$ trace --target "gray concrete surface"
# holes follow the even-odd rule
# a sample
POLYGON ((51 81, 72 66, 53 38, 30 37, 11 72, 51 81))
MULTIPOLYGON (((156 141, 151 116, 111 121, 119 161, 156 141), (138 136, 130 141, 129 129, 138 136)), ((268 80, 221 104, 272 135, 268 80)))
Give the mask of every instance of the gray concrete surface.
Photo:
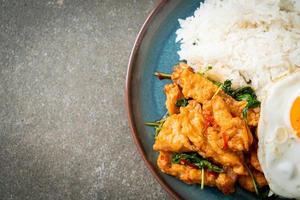
POLYGON ((155 2, 155 0, 8 0, 0 0, 0 200, 18 199, 22 200, 31 199, 163 199, 169 198, 150 174, 137 152, 130 135, 123 103, 126 67, 132 45, 139 29, 155 2))

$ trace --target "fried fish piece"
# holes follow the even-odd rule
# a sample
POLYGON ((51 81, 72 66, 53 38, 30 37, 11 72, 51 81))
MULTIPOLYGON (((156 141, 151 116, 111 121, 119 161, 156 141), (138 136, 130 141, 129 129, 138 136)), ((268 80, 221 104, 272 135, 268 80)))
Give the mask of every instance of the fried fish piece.
POLYGON ((220 139, 219 133, 209 126, 206 134, 205 130, 201 104, 194 100, 190 100, 188 106, 180 108, 180 113, 169 116, 163 125, 161 130, 157 137, 153 148, 157 151, 183 152, 196 151, 205 158, 209 158, 214 161, 224 166, 232 167, 235 173, 240 174, 245 174, 246 172, 242 163, 243 161, 241 156, 239 152, 233 152, 229 150, 225 150, 217 144, 220 139))
POLYGON ((197 146, 202 145, 204 145, 206 139, 204 135, 203 136, 204 130, 204 119, 202 113, 202 109, 201 104, 194 100, 190 100, 188 106, 180 108, 180 115, 182 116, 181 120, 182 124, 182 133, 184 133, 189 139, 192 143, 192 144, 197 146))
POLYGON ((217 178, 216 180, 216 184, 217 188, 221 190, 224 194, 230 194, 234 192, 235 190, 236 175, 231 176, 227 173, 220 173, 217 178))
POLYGON ((211 159, 217 163, 221 164, 222 166, 226 166, 233 169, 234 173, 238 174, 239 175, 243 175, 247 174, 247 171, 243 164, 243 160, 244 160, 242 152, 234 152, 230 150, 225 150, 219 146, 218 142, 220 139, 220 135, 213 127, 209 127, 207 130, 207 145, 205 146, 199 147, 199 149, 198 153, 204 157, 206 158, 210 158, 211 159))
MULTIPOLYGON (((243 109, 246 107, 247 103, 246 101, 238 101, 233 98, 225 93, 226 92, 222 91, 218 93, 223 99, 226 103, 227 107, 228 105, 229 110, 233 117, 236 117, 243 118, 243 109)), ((260 108, 258 107, 256 108, 252 108, 248 109, 247 120, 247 122, 248 126, 254 127, 258 126, 259 117, 260 115, 260 108)))
POLYGON ((200 103, 202 103, 207 100, 210 100, 217 91, 218 89, 219 88, 210 81, 204 77, 200 75, 193 72, 193 70, 187 65, 182 63, 177 67, 175 67, 171 77, 173 81, 179 85, 182 89, 182 92, 185 98, 192 98, 199 102, 200 103))
POLYGON ((183 127, 182 124, 182 116, 179 114, 176 114, 169 116, 164 123, 161 130, 158 135, 152 148, 156 151, 161 151, 182 152, 186 152, 194 150, 192 144, 186 134, 182 132, 183 127))
MULTIPOLYGON (((188 165, 176 164, 172 163, 172 153, 168 152, 165 152, 161 151, 157 160, 157 164, 161 171, 165 173, 176 177, 188 184, 201 184, 202 172, 201 170, 188 165)), ((219 173, 221 174, 213 173, 212 173, 206 170, 204 170, 204 185, 214 187, 212 186, 217 186, 223 193, 228 194, 234 192, 234 186, 236 179, 236 178, 225 173, 219 173)))
POLYGON ((260 108, 258 107, 256 108, 252 108, 248 110, 247 121, 248 125, 252 127, 257 127, 258 125, 259 120, 260 116, 260 108))
MULTIPOLYGON (((175 67, 171 77, 173 81, 179 85, 182 89, 182 94, 187 98, 191 98, 197 101, 202 104, 206 101, 211 100, 216 93, 220 95, 224 100, 228 106, 230 112, 234 117, 238 117, 242 118, 242 114, 243 110, 248 103, 245 101, 237 101, 223 91, 219 89, 219 87, 202 75, 194 73, 193 69, 184 63, 181 63, 175 67)), ((259 109, 254 109, 250 108, 248 112, 248 125, 253 126, 257 126, 259 118, 259 109)))
POLYGON ((153 145, 154 150, 158 151, 162 150, 165 151, 178 152, 182 152, 193 151, 194 149, 193 144, 203 144, 205 138, 203 137, 202 132, 204 120, 202 114, 201 109, 201 105, 192 99, 186 107, 180 107, 180 114, 174 114, 167 118, 160 131, 156 139, 154 146, 153 145))
POLYGON ((220 131, 223 137, 227 137, 224 146, 229 148, 230 149, 234 151, 248 151, 253 141, 253 139, 252 135, 247 126, 246 122, 242 119, 238 117, 233 117, 229 109, 229 108, 223 99, 223 98, 218 95, 216 95, 211 101, 212 110, 214 119, 216 123, 220 127, 220 131))
POLYGON ((169 114, 171 114, 170 115, 179 113, 179 107, 176 106, 176 104, 177 100, 183 97, 183 96, 179 87, 177 84, 173 83, 174 84, 169 84, 165 85, 164 89, 166 96, 166 102, 165 104, 169 114))
MULTIPOLYGON (((238 181, 241 186, 242 187, 247 190, 253 192, 255 192, 255 187, 254 189, 253 181, 250 175, 246 175, 248 176, 239 176, 238 181)), ((253 170, 252 172, 258 185, 260 188, 265 186, 268 185, 268 184, 265 178, 263 173, 256 170, 253 170)))

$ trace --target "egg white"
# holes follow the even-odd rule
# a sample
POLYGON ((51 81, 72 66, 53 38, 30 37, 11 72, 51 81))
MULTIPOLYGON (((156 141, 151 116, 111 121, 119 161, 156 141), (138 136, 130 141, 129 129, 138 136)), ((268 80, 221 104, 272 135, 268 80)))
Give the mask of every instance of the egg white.
POLYGON ((260 120, 258 127, 259 146, 258 151, 258 157, 262 168, 266 178, 272 191, 277 194, 284 197, 300 199, 300 139, 296 134, 291 125, 290 118, 290 111, 293 103, 298 96, 300 96, 300 72, 297 72, 274 83, 269 89, 265 99, 262 103, 260 120))

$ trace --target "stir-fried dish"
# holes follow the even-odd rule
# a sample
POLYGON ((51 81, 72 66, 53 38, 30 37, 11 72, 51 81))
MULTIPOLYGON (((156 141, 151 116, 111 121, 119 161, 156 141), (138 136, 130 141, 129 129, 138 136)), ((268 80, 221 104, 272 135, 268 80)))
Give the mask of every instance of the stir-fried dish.
POLYGON ((162 119, 152 123, 146 123, 147 125, 154 126, 156 131, 153 149, 159 152, 157 163, 160 170, 165 173, 174 176, 188 184, 200 184, 202 189, 205 186, 216 187, 225 194, 234 193, 236 184, 249 191, 259 194, 267 183, 259 163, 257 156, 257 139, 256 130, 258 123, 260 111, 260 103, 256 98, 254 91, 249 87, 233 89, 229 80, 222 83, 207 78, 204 73, 196 73, 186 63, 182 62, 175 66, 172 74, 156 73, 159 79, 163 79, 167 78, 172 80, 172 83, 165 85, 164 90, 166 96, 166 100, 165 104, 168 112, 162 119))

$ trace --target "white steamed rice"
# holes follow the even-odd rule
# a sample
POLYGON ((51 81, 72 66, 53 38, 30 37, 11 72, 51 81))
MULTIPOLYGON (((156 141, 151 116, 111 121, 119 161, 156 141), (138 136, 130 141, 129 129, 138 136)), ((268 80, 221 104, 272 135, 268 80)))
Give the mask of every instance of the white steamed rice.
POLYGON ((250 79, 252 87, 257 90, 258 95, 261 96, 268 85, 283 76, 291 73, 300 67, 300 0, 207 0, 195 11, 194 15, 184 20, 179 20, 181 28, 177 30, 177 42, 180 42, 181 48, 178 53, 181 59, 186 61, 197 71, 205 70, 209 66, 213 66, 213 69, 209 71, 208 76, 215 74, 220 74, 216 78, 223 82, 226 79, 231 79, 236 86, 246 85, 246 81, 250 79))

